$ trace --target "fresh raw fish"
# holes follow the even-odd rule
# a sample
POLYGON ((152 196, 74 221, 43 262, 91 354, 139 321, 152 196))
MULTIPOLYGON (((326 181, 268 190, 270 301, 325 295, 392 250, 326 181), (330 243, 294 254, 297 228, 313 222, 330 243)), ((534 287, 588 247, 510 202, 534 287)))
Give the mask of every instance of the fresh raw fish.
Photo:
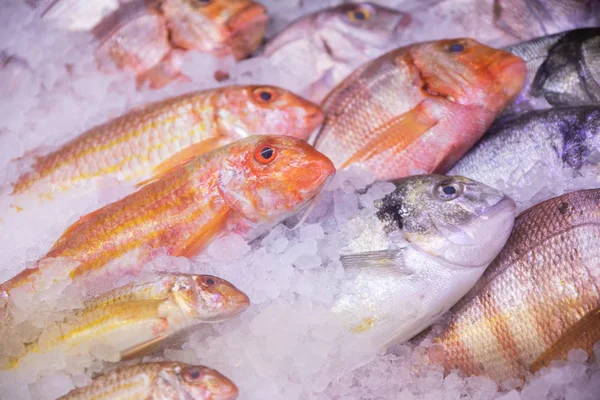
POLYGON ((498 190, 465 178, 436 175, 422 175, 395 180, 396 190, 377 203, 378 211, 375 218, 367 224, 363 234, 344 251, 351 251, 341 258, 345 271, 342 292, 335 301, 333 310, 344 317, 351 328, 373 348, 381 348, 397 342, 406 341, 427 327, 448 310, 472 287, 503 247, 510 233, 515 217, 515 203, 498 190), (388 244, 382 248, 383 238, 388 238, 388 244))
POLYGON ((238 389, 234 383, 217 371, 204 366, 197 366, 175 362, 158 362, 154 363, 144 363, 115 370, 93 380, 90 385, 74 390, 58 400, 92 400, 99 399, 112 400, 133 399, 156 400, 175 400, 184 399, 207 400, 235 400, 238 396, 238 389))
POLYGON ((190 160, 159 175, 136 192, 81 218, 67 229, 36 267, 25 270, 0 286, 0 291, 6 299, 13 288, 27 284, 32 290, 37 290, 35 281, 43 276, 44 268, 49 259, 63 257, 76 261, 78 265, 68 273, 72 279, 120 275, 136 269, 153 254, 163 248, 169 255, 190 257, 200 251, 215 238, 228 233, 237 233, 249 241, 300 210, 318 194, 335 169, 330 160, 301 139, 282 136, 252 136, 237 141, 190 160), (128 255, 125 267, 119 265, 118 258, 128 255))
POLYGON ((87 354, 94 345, 107 345, 123 359, 137 357, 150 353, 169 337, 202 323, 214 323, 229 319, 246 309, 250 303, 248 297, 229 282, 210 275, 195 275, 176 274, 162 276, 154 281, 143 284, 130 284, 111 291, 87 302, 82 309, 78 309, 57 323, 46 326, 37 339, 26 345, 24 353, 9 358, 11 368, 20 367, 36 360, 40 353, 57 352, 70 355, 87 354))
POLYGON ((394 179, 418 173, 445 172, 457 162, 485 132, 505 106, 510 103, 522 88, 526 72, 525 65, 521 59, 507 52, 485 46, 470 38, 420 43, 392 51, 362 66, 347 78, 330 93, 322 104, 326 119, 316 138, 315 147, 331 158, 337 168, 343 169, 351 165, 356 165, 370 171, 383 180, 394 179))
POLYGON ((404 12, 368 2, 346 3, 307 15, 292 23, 268 42, 264 49, 264 55, 279 73, 283 72, 286 77, 285 82, 297 82, 288 88, 318 102, 336 85, 361 64, 382 54, 393 47, 402 34, 402 30, 410 24, 410 15, 404 12))
POLYGON ((91 129, 65 144, 55 151, 36 160, 31 173, 21 176, 14 187, 14 194, 27 191, 34 186, 45 194, 70 189, 77 185, 102 176, 114 176, 122 181, 140 182, 186 158, 202 154, 214 148, 247 136, 278 133, 305 139, 324 119, 319 107, 285 90, 270 86, 230 86, 221 88, 197 92, 150 104, 91 129))
MULTIPOLYGON (((468 177, 500 189, 510 194, 519 203, 530 200, 531 194, 522 194, 524 185, 532 181, 530 176, 539 176, 541 186, 560 185, 560 181, 569 181, 580 176, 600 176, 600 107, 594 106, 570 107, 532 111, 512 119, 502 120, 494 124, 487 134, 472 148, 470 152, 451 169, 449 173, 468 177)), ((539 199, 543 200, 556 195, 550 195, 539 199)))
POLYGON ((554 359, 565 358, 570 349, 582 348, 592 354, 592 346, 600 339, 600 249, 597 244, 600 238, 600 189, 572 192, 539 204, 527 210, 517 218, 514 229, 505 247, 471 291, 451 310, 452 318, 433 342, 442 346, 434 346, 433 359, 442 363, 447 371, 458 369, 468 375, 486 375, 499 382, 513 378, 523 378, 530 372, 534 372, 554 359))
POLYGON ((503 114, 504 115, 535 109, 540 109, 563 106, 600 105, 600 28, 591 28, 565 32, 536 39, 505 48, 525 61, 528 69, 527 78, 524 88, 515 101, 503 114))

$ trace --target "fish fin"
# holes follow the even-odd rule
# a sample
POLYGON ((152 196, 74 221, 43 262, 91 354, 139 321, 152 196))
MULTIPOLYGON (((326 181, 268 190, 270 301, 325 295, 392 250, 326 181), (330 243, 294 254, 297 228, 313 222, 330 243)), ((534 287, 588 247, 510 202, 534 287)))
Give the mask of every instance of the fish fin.
POLYGON ((100 43, 104 43, 113 34, 130 21, 147 14, 158 14, 158 0, 135 0, 120 4, 119 8, 103 18, 91 31, 93 35, 100 43))
POLYGON ((561 336, 543 353, 536 358, 529 368, 531 373, 535 373, 543 367, 549 366, 552 361, 557 359, 566 358, 571 349, 583 348, 589 353, 593 344, 600 340, 600 305, 586 314, 574 324, 563 332, 561 336))
POLYGON ((366 161, 376 156, 382 152, 392 149, 396 152, 403 150, 416 141, 426 132, 438 123, 437 119, 430 116, 426 109, 427 105, 422 102, 406 113, 405 113, 391 119, 384 124, 379 126, 372 132, 371 137, 363 146, 342 164, 341 169, 345 168, 354 163, 366 161))
POLYGON ((196 254, 207 244, 208 240, 217 234, 222 228, 230 212, 230 207, 223 207, 213 218, 202 226, 203 227, 190 236, 183 243, 170 253, 170 255, 175 256, 191 257, 196 254))
POLYGON ((401 250, 384 250, 380 251, 376 251, 359 253, 342 255, 340 258, 343 268, 366 268, 374 274, 390 274, 408 276, 413 275, 413 273, 410 269, 402 267, 404 264, 401 250))
POLYGON ((155 352, 161 348, 166 336, 162 335, 132 347, 120 353, 120 361, 124 361, 149 355, 155 352))
POLYGON ((134 187, 139 188, 160 179, 174 170, 186 164, 196 157, 207 153, 220 146, 221 137, 216 137, 207 139, 189 146, 165 160, 157 166, 155 167, 153 176, 149 179, 139 183, 134 187))

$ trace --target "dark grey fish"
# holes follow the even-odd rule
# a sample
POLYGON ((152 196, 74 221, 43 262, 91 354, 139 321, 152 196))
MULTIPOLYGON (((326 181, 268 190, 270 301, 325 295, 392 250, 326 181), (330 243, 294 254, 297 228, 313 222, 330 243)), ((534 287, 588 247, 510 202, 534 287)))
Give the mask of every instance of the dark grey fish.
POLYGON ((517 117, 498 121, 478 143, 471 149, 469 153, 450 170, 448 174, 465 176, 501 190, 512 197, 520 206, 535 197, 535 202, 547 199, 570 189, 597 188, 600 175, 600 106, 581 106, 532 111, 517 117))
POLYGON ((522 58, 527 64, 528 76, 523 90, 513 105, 506 110, 503 115, 508 115, 532 109, 537 109, 561 106, 571 106, 600 104, 600 28, 590 28, 564 32, 535 39, 504 48, 522 58))

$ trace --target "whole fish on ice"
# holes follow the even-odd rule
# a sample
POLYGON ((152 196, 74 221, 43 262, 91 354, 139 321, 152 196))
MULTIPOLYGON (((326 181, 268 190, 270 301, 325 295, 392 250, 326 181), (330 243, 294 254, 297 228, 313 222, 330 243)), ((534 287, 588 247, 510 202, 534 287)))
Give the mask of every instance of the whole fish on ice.
POLYGON ((581 348, 591 353, 593 345, 600 339, 600 249, 597 244, 600 238, 600 189, 573 192, 548 200, 527 210, 517 218, 514 229, 505 247, 471 291, 451 310, 452 318, 433 342, 442 346, 432 351, 433 360, 442 363, 447 371, 458 369, 467 375, 486 375, 499 382, 513 378, 522 378, 557 359, 565 358, 570 349, 581 348))
POLYGON ((397 342, 406 341, 427 327, 448 310, 472 287, 505 244, 514 222, 515 203, 497 190, 466 178, 435 175, 420 175, 394 181, 396 190, 379 201, 376 217, 365 223, 364 234, 349 245, 341 259, 345 272, 340 295, 336 298, 333 308, 364 341, 368 348, 381 348, 397 342))
POLYGON ((37 159, 33 166, 33 171, 20 177, 14 187, 14 194, 27 193, 31 189, 39 189, 45 194, 70 189, 79 184, 104 176, 115 176, 122 181, 140 182, 159 172, 166 170, 187 158, 199 155, 219 146, 247 136, 276 132, 305 139, 324 119, 319 107, 285 90, 270 86, 229 86, 221 88, 196 92, 149 104, 87 131, 63 145, 57 150, 37 159))
POLYGON ((215 238, 228 233, 237 233, 249 241, 300 210, 315 197, 335 170, 331 161, 303 140, 284 136, 252 136, 237 141, 190 160, 181 166, 156 177, 136 192, 81 218, 67 229, 36 267, 25 270, 0 286, 0 291, 6 299, 13 288, 24 285, 33 290, 39 290, 35 282, 43 276, 45 262, 52 258, 65 257, 79 263, 69 274, 72 279, 93 277, 97 279, 134 270, 161 248, 170 255, 191 257, 200 251, 215 238), (126 254, 125 269, 121 269, 118 259, 126 254))
POLYGON ((112 400, 133 399, 156 400, 175 400, 184 399, 207 400, 235 400, 238 396, 238 389, 235 384, 217 371, 204 366, 191 365, 177 362, 157 362, 153 363, 143 363, 118 369, 96 378, 87 386, 75 389, 58 400, 92 400, 99 399, 112 400))
POLYGON ((523 90, 516 99, 514 103, 505 110, 503 116, 528 110, 564 106, 600 105, 600 28, 590 28, 570 31, 542 37, 505 48, 508 51, 522 58, 528 67, 527 79, 523 90))
POLYGON ((411 21, 410 14, 369 2, 358 3, 346 3, 314 12, 293 22, 268 42, 265 46, 263 54, 282 77, 288 88, 304 95, 317 103, 336 85, 361 64, 380 55, 387 50, 393 47, 411 21))
POLYGON ((471 39, 454 39, 415 44, 395 50, 363 65, 333 90, 322 103, 325 120, 315 140, 315 147, 331 158, 337 168, 344 169, 352 164, 373 172, 380 180, 393 179, 418 173, 444 172, 454 165, 485 132, 500 112, 521 90, 526 74, 525 64, 517 56, 485 46, 471 39))
POLYGON ((527 202, 533 197, 531 190, 539 191, 537 200, 543 200, 564 192, 564 188, 577 178, 592 178, 588 181, 579 182, 589 188, 597 187, 600 174, 600 106, 584 106, 532 111, 511 119, 501 120, 494 124, 485 136, 448 172, 468 177, 500 189, 512 196, 519 204, 527 202))
POLYGON ((37 339, 26 345, 24 353, 10 357, 9 368, 22 367, 30 362, 39 362, 40 353, 47 358, 49 352, 61 352, 68 355, 87 354, 94 345, 107 345, 123 359, 141 356, 150 352, 171 336, 202 323, 214 323, 229 319, 246 309, 250 303, 248 297, 229 282, 213 276, 175 274, 162 276, 153 281, 142 284, 130 284, 111 291, 86 302, 82 309, 77 309, 65 317, 63 321, 45 327, 37 339))

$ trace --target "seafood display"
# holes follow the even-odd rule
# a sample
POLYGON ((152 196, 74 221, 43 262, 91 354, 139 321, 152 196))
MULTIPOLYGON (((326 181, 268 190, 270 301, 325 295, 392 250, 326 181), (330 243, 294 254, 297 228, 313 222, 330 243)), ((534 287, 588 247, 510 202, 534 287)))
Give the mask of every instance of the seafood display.
POLYGON ((436 175, 421 175, 393 181, 397 189, 380 201, 376 215, 378 229, 391 236, 397 243, 398 250, 378 250, 377 236, 368 230, 366 234, 367 251, 342 255, 341 261, 346 271, 343 292, 336 300, 333 307, 334 311, 346 318, 352 329, 369 341, 374 348, 386 347, 393 343, 406 341, 427 327, 443 314, 471 288, 505 244, 513 224, 515 203, 499 191, 465 178, 436 175))
POLYGON ((28 269, 0 285, 0 289, 6 297, 13 288, 33 283, 37 277, 43 274, 45 260, 60 257, 67 257, 78 262, 78 266, 69 273, 70 278, 101 279, 110 273, 111 265, 123 274, 122 266, 110 262, 128 254, 133 259, 126 262, 129 270, 139 267, 157 250, 164 249, 171 255, 191 257, 200 251, 215 238, 230 232, 238 233, 248 240, 252 240, 279 222, 297 212, 313 199, 335 170, 330 160, 300 139, 282 136, 252 136, 218 148, 202 156, 195 157, 156 176, 133 194, 83 217, 67 229, 36 267, 28 269))
POLYGON ((145 363, 117 370, 97 378, 88 386, 77 389, 60 398, 62 400, 90 400, 100 398, 109 400, 141 398, 150 400, 188 398, 200 400, 235 400, 238 396, 238 389, 234 383, 217 371, 204 366, 200 366, 169 362, 160 363, 145 363))
POLYGON ((523 378, 529 371, 534 372, 551 361, 566 356, 570 348, 581 348, 591 353, 593 345, 600 339, 599 311, 600 259, 596 244, 599 235, 598 222, 600 207, 600 189, 573 192, 541 203, 520 214, 515 223, 515 228, 504 248, 469 294, 462 299, 451 312, 453 316, 448 325, 434 341, 443 347, 443 364, 447 370, 457 368, 469 375, 484 374, 498 381, 516 377, 523 378))
POLYGON ((596 0, 392 0, 386 1, 296 0, 4 0, 0 8, 0 258, 0 399, 22 400, 93 399, 318 399, 593 400, 600 391, 600 260, 598 252, 600 202, 600 2, 596 0))
POLYGON ((158 173, 163 173, 179 163, 244 137, 279 132, 294 137, 306 139, 324 119, 319 107, 283 89, 267 86, 231 86, 218 89, 202 91, 146 105, 127 114, 87 131, 49 154, 37 158, 33 166, 33 171, 19 178, 12 193, 19 194, 35 185, 47 194, 68 189, 91 179, 109 175, 135 183, 143 181, 158 173))
POLYGON ((553 107, 566 106, 599 105, 600 101, 600 66, 598 62, 600 55, 600 28, 589 28, 560 33, 539 38, 508 47, 506 50, 522 58, 527 66, 527 79, 523 89, 513 104, 504 111, 504 115, 535 109, 544 109, 553 107))
POLYGON ((452 167, 485 132, 500 112, 521 90, 527 71, 522 60, 512 54, 485 46, 472 39, 457 39, 420 43, 395 50, 363 65, 332 91, 322 103, 325 120, 315 140, 315 147, 331 158, 337 168, 343 169, 351 165, 357 165, 374 173, 378 179, 394 179, 418 173, 443 173, 452 167))
POLYGON ((68 316, 61 322, 40 334, 38 338, 25 348, 25 352, 9 358, 9 368, 16 368, 21 364, 32 362, 31 356, 39 357, 40 353, 61 350, 66 353, 88 352, 90 347, 101 343, 109 346, 124 359, 136 357, 152 352, 170 337, 198 324, 220 322, 233 317, 248 307, 249 303, 248 297, 228 282, 213 276, 180 274, 162 276, 157 280, 145 284, 137 285, 132 284, 119 288, 88 301, 83 308, 68 316))

